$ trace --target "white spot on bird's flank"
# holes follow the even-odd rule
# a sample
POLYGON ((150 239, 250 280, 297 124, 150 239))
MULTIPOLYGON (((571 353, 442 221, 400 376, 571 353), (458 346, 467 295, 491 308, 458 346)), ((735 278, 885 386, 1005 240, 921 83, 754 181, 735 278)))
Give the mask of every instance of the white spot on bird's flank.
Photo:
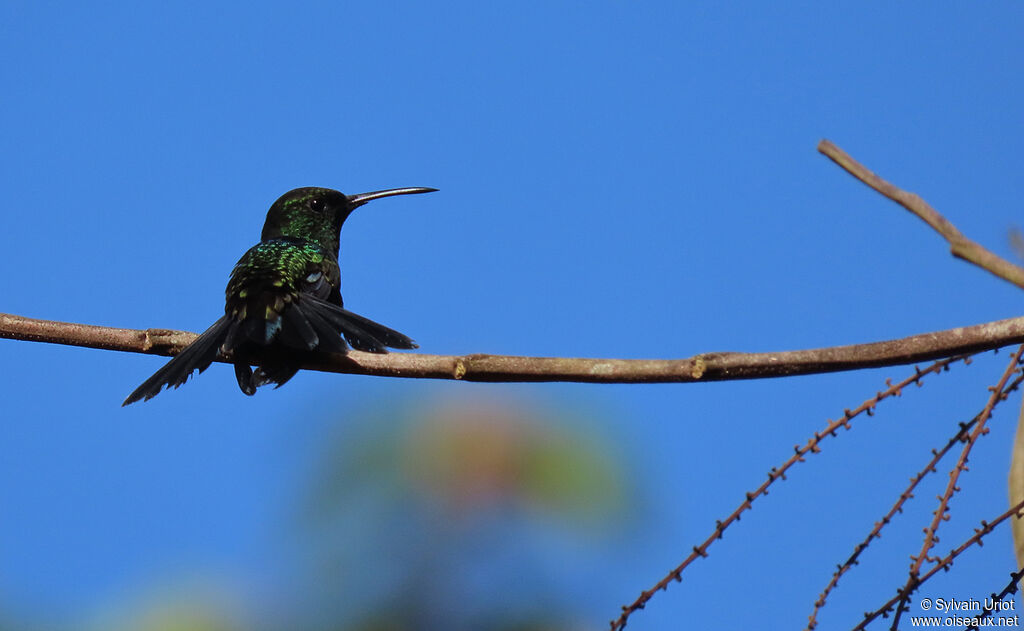
POLYGON ((309 274, 306 278, 306 282, 310 283, 314 283, 320 280, 322 276, 322 272, 317 271, 309 274))

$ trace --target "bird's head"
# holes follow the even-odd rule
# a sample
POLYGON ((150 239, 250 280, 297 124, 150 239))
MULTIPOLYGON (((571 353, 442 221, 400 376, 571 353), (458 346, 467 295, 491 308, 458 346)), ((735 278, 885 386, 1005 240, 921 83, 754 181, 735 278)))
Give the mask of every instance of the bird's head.
POLYGON ((390 196, 431 192, 438 189, 419 187, 390 189, 354 195, 347 195, 335 190, 317 187, 305 187, 291 190, 276 200, 269 210, 261 237, 263 241, 284 237, 289 237, 314 241, 337 256, 339 245, 340 230, 344 222, 354 209, 372 200, 390 196))

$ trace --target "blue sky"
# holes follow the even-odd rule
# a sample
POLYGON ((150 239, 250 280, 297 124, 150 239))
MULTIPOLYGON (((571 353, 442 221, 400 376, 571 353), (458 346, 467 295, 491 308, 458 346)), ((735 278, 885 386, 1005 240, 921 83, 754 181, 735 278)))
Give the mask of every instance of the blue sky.
MULTIPOLYGON (((257 240, 268 205, 287 189, 315 184, 353 193, 396 186, 434 186, 441 193, 376 202, 352 215, 341 236, 346 305, 415 337, 424 352, 626 357, 681 357, 714 350, 781 350, 871 341, 1015 316, 1021 305, 1018 290, 950 257, 945 244, 920 221, 857 183, 814 150, 825 136, 895 184, 919 193, 971 237, 1010 257, 1008 231, 1020 221, 1024 91, 1024 11, 1017 3, 737 3, 613 2, 518 5, 479 3, 200 4, 174 8, 153 4, 55 5, 0 3, 0 176, 6 199, 2 312, 123 327, 201 330, 221 314, 223 289, 233 262, 257 240)), ((601 426, 630 453, 656 514, 630 552, 608 558, 603 588, 578 602, 588 624, 602 624, 670 568, 825 419, 859 403, 908 368, 749 383, 643 386, 439 384, 303 373, 281 390, 243 397, 229 369, 218 365, 180 390, 123 410, 118 405, 163 359, 6 340, 0 343, 0 607, 64 619, 88 616, 164 577, 201 565, 232 575, 258 571, 283 584, 267 544, 304 468, 298 445, 314 442, 333 416, 397 399, 495 395, 590 407, 613 419, 601 426)), ((655 629, 679 623, 800 626, 828 576, 935 448, 984 405, 985 389, 1001 371, 1004 354, 943 375, 865 420, 791 475, 676 585, 633 618, 630 628, 655 629)), ((823 611, 823 624, 848 627, 900 585, 945 472, 941 472, 823 611)), ((1005 476, 1017 399, 1003 406, 973 459, 940 547, 947 550, 1006 507, 1005 476)), ((1013 561, 1005 529, 933 589, 979 599, 1003 584, 1013 561)))

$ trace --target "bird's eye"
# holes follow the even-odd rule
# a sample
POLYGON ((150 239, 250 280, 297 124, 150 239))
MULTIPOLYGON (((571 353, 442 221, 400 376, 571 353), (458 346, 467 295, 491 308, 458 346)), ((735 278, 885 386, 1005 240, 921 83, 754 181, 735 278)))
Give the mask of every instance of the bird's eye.
POLYGON ((309 203, 310 209, 314 211, 319 212, 323 211, 325 204, 324 199, 317 197, 311 199, 309 203))

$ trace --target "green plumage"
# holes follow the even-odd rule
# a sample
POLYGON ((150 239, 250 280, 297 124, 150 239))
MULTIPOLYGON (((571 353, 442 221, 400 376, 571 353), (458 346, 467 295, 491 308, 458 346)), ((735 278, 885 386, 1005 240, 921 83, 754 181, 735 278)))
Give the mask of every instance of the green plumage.
POLYGON ((233 356, 238 387, 246 394, 254 394, 257 387, 271 382, 281 386, 295 374, 310 352, 345 352, 347 343, 357 350, 384 353, 387 347, 403 349, 417 348, 415 343, 405 335, 344 309, 340 291, 339 244, 341 225, 355 208, 380 197, 435 191, 428 188, 393 189, 351 196, 330 189, 310 187, 291 190, 276 201, 268 212, 260 242, 248 250, 233 268, 225 294, 225 315, 126 398, 124 405, 155 396, 166 386, 179 387, 195 370, 204 371, 219 354, 233 356), (258 361, 260 365, 254 373, 248 360, 258 361))
POLYGON ((247 251, 235 266, 225 292, 226 313, 238 319, 244 319, 254 305, 274 306, 276 311, 281 311, 280 301, 291 302, 301 292, 309 288, 311 278, 314 282, 321 279, 333 288, 340 288, 340 269, 336 260, 316 242, 283 238, 261 242, 247 251), (273 303, 267 301, 274 299, 273 303))

